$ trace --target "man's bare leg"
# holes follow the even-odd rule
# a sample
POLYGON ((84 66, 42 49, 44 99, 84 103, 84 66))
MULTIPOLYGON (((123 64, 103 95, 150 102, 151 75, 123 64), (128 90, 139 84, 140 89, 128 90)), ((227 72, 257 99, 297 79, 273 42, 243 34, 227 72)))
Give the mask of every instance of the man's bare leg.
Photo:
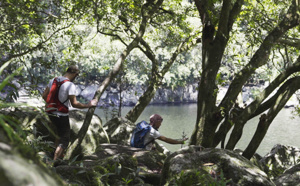
POLYGON ((56 160, 57 158, 61 158, 63 154, 64 149, 60 146, 57 146, 57 147, 54 154, 54 159, 52 160, 56 160))

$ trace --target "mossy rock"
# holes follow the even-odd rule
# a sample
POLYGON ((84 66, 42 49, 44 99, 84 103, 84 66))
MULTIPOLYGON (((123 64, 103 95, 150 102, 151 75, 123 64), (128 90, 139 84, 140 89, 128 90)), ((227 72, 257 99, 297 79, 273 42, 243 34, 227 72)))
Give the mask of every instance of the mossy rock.
MULTIPOLYGON (((64 185, 62 180, 58 176, 48 169, 41 163, 39 162, 38 158, 34 161, 25 158, 14 149, 6 144, 0 143, 0 181, 1 185, 17 186, 22 185, 42 185, 47 186, 60 185, 64 185)), ((33 157, 30 158, 33 159, 33 157)))
POLYGON ((70 184, 87 185, 100 185, 98 186, 104 185, 101 180, 103 176, 99 173, 93 169, 84 167, 76 166, 63 165, 55 168, 56 169, 56 173, 60 175, 66 182, 70 184))
POLYGON ((162 180, 162 184, 167 183, 183 171, 185 172, 195 170, 200 171, 200 173, 207 172, 207 174, 213 177, 223 175, 222 181, 231 180, 231 183, 235 184, 246 185, 273 185, 271 181, 268 179, 267 175, 250 161, 244 157, 235 152, 223 149, 217 149, 211 148, 203 149, 200 147, 195 146, 191 146, 176 152, 170 155, 166 160, 164 166, 162 180), (214 168, 210 170, 205 166, 213 166, 214 168))

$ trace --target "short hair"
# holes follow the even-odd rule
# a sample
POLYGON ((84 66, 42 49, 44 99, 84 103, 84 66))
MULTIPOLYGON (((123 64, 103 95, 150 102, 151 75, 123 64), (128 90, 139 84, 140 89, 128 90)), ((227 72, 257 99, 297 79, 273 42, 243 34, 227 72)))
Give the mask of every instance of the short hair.
POLYGON ((80 72, 80 71, 76 65, 72 65, 68 67, 67 72, 70 73, 75 73, 79 74, 80 72))
POLYGON ((150 116, 150 122, 151 124, 156 122, 157 121, 163 121, 163 118, 158 114, 154 114, 150 116))

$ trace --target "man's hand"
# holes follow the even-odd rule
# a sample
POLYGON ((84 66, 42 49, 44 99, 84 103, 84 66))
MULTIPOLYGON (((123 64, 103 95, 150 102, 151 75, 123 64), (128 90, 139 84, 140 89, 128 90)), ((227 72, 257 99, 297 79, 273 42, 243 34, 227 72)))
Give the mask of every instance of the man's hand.
POLYGON ((182 144, 185 144, 185 140, 186 141, 190 138, 187 137, 182 139, 182 144))
POLYGON ((92 99, 94 100, 91 100, 88 104, 89 107, 93 107, 97 106, 98 100, 96 99, 92 99))

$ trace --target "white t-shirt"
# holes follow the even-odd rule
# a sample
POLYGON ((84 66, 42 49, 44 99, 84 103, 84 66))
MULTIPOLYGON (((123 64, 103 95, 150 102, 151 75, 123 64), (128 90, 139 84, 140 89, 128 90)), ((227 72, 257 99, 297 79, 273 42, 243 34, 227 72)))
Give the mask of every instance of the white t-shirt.
MULTIPOLYGON (((63 83, 60 88, 58 97, 60 102, 65 102, 64 105, 66 105, 68 107, 72 107, 70 101, 68 100, 68 96, 71 95, 76 95, 76 88, 75 84, 69 81, 63 83), (69 101, 66 101, 67 100, 69 101)), ((56 114, 60 116, 67 116, 68 114, 69 113, 64 113, 56 111, 54 111, 53 114, 56 114)), ((60 82, 64 81, 65 80, 69 78, 67 78, 62 76, 58 76, 60 77, 57 77, 57 81, 60 82)), ((52 85, 54 78, 49 82, 48 86, 50 90, 52 85)))
MULTIPOLYGON (((146 135, 144 139, 144 144, 146 144, 154 139, 154 140, 160 137, 162 135, 158 132, 160 131, 155 130, 152 126, 151 129, 146 135)), ((145 148, 147 150, 151 150, 153 145, 153 143, 149 143, 145 148)))

